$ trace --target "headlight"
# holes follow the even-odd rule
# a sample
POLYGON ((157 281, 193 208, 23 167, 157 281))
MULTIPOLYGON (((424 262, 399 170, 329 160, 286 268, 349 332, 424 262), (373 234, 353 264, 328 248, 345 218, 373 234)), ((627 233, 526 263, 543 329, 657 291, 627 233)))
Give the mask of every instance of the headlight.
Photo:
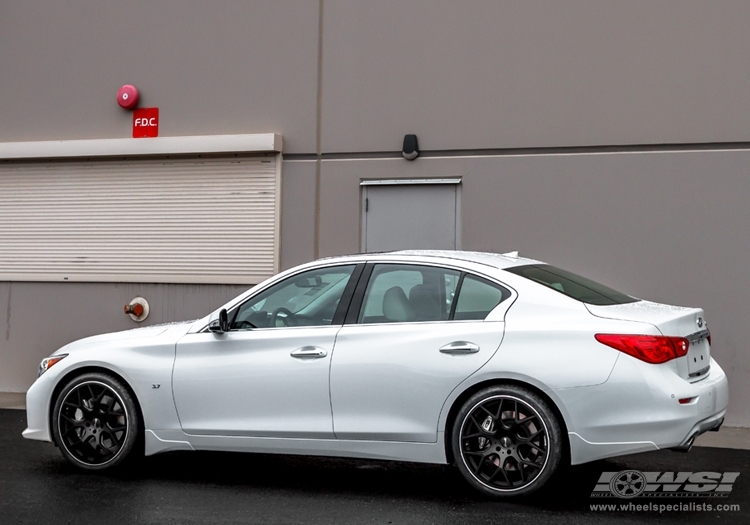
POLYGON ((51 356, 42 360, 39 366, 38 377, 39 377, 50 368, 68 355, 69 354, 63 354, 51 356))

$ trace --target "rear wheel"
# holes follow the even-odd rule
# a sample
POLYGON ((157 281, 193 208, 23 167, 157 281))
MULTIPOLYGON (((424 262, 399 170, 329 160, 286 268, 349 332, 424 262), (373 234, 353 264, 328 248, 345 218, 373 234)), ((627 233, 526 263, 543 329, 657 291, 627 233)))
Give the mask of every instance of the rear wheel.
POLYGON ((73 379, 63 389, 57 399, 53 413, 52 428, 55 440, 64 457, 74 465, 87 470, 101 470, 113 467, 123 462, 133 450, 138 438, 140 427, 137 407, 128 389, 115 377, 102 373, 87 373, 73 379))
POLYGON ((560 464, 562 453, 562 438, 560 426, 554 414, 545 401, 532 391, 513 385, 491 387, 480 391, 467 400, 458 413, 453 429, 452 441, 453 453, 460 471, 470 484, 485 494, 496 497, 516 496, 528 494, 538 489, 546 483, 560 464))

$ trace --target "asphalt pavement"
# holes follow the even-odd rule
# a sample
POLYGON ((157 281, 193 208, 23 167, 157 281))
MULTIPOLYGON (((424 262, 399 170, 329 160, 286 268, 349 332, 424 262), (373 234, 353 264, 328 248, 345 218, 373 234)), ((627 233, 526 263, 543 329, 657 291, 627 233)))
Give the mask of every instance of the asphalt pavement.
POLYGON ((259 524, 315 523, 326 524, 435 524, 662 523, 750 523, 750 451, 701 447, 686 454, 664 451, 628 456, 565 469, 549 487, 529 497, 507 501, 493 501, 471 490, 454 468, 434 465, 294 456, 200 452, 175 452, 146 458, 128 470, 115 473, 86 474, 69 465, 52 444, 24 440, 25 412, 16 410, 0 410, 0 524, 212 524, 254 523, 259 524), (617 472, 629 469, 645 472, 741 472, 728 497, 660 499, 638 497, 631 500, 590 497, 602 472, 617 472), (705 505, 740 505, 740 510, 700 510, 705 505), (683 509, 658 512, 658 504, 681 504, 683 509), (621 510, 618 505, 644 505, 653 505, 645 510, 621 510), (616 504, 617 510, 594 511, 591 505, 616 504))

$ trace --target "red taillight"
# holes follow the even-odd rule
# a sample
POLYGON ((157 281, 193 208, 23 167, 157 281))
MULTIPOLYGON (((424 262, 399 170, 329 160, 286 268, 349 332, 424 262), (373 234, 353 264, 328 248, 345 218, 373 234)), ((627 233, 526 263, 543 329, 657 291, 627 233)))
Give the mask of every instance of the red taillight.
POLYGON ((690 341, 684 338, 678 337, 643 335, 621 334, 596 334, 595 337, 597 341, 648 363, 656 364, 687 355, 690 341))
POLYGON ((711 345, 711 334, 709 330, 707 328, 708 336, 707 334, 707 339, 710 347, 711 345))

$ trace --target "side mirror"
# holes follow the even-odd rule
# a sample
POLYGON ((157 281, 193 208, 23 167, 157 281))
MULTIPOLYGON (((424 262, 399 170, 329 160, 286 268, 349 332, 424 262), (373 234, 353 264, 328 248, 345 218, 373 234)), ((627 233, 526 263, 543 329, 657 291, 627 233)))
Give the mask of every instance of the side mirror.
POLYGON ((215 333, 224 333, 230 330, 227 311, 225 308, 219 311, 218 315, 214 314, 210 317, 208 327, 208 331, 215 333))

